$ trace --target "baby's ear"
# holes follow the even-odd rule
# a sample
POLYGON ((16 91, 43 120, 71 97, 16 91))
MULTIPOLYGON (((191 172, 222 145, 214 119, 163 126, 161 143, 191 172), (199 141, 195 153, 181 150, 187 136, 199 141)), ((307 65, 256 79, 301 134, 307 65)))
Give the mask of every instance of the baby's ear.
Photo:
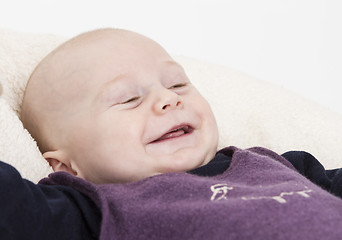
POLYGON ((65 154, 60 151, 61 150, 57 150, 55 151, 49 151, 44 153, 43 156, 48 162, 49 164, 52 168, 54 172, 61 171, 67 172, 75 176, 77 176, 77 171, 74 170, 65 154))

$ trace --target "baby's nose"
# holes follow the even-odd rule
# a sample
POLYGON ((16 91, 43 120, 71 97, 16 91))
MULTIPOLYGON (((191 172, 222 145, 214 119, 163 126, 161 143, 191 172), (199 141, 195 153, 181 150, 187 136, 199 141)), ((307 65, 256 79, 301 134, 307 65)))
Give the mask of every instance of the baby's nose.
POLYGON ((160 93, 159 97, 159 101, 156 102, 155 107, 155 111, 157 111, 159 113, 164 113, 170 110, 181 109, 182 109, 184 105, 183 102, 182 98, 176 93, 169 90, 165 91, 162 92, 164 93, 160 93))
POLYGON ((183 102, 181 100, 177 100, 175 103, 171 103, 165 104, 162 108, 162 110, 167 110, 169 108, 173 109, 180 108, 183 106, 183 102))

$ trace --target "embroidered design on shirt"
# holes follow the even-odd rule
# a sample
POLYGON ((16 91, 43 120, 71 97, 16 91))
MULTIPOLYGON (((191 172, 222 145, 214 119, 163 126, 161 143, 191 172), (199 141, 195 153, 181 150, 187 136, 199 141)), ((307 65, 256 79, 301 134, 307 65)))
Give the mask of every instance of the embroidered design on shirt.
POLYGON ((221 184, 216 184, 211 186, 210 188, 213 193, 210 200, 212 201, 216 201, 224 199, 227 199, 226 194, 227 196, 228 190, 233 190, 233 187, 226 186, 228 185, 224 183, 219 183, 221 184))
MULTIPOLYGON (((292 191, 288 191, 282 192, 277 195, 271 196, 242 196, 241 199, 246 201, 253 200, 268 200, 270 199, 275 201, 278 203, 283 204, 287 203, 286 197, 289 196, 299 196, 304 198, 308 198, 312 197, 308 194, 314 191, 306 186, 304 186, 304 189, 300 190, 292 191)), ((231 186, 227 186, 229 185, 225 183, 218 183, 220 184, 215 184, 210 187, 211 192, 212 190, 212 195, 210 199, 212 201, 227 200, 227 197, 228 191, 235 189, 231 186)))
POLYGON ((285 196, 287 196, 298 195, 305 198, 309 198, 310 196, 308 193, 312 192, 312 190, 307 188, 306 185, 304 190, 303 190, 288 192, 282 192, 278 195, 273 196, 269 196, 249 197, 241 197, 242 200, 254 200, 267 199, 271 199, 276 201, 279 203, 283 204, 287 202, 286 198, 285 200, 285 196))

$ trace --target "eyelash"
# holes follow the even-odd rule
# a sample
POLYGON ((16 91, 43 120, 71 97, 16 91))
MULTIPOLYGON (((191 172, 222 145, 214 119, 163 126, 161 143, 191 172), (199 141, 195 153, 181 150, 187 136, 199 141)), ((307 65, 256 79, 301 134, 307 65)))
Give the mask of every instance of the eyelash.
POLYGON ((130 103, 136 101, 140 99, 140 97, 136 96, 137 97, 133 97, 123 102, 121 102, 121 104, 125 104, 130 103))
MULTIPOLYGON (((120 103, 121 104, 125 104, 132 103, 136 101, 140 100, 141 97, 139 96, 135 96, 137 97, 133 97, 127 100, 120 103)), ((187 83, 178 83, 180 84, 176 84, 168 88, 171 89, 175 89, 182 88, 188 85, 187 83)))
POLYGON ((180 88, 184 87, 188 85, 187 83, 178 83, 180 84, 176 84, 168 88, 171 89, 180 88))

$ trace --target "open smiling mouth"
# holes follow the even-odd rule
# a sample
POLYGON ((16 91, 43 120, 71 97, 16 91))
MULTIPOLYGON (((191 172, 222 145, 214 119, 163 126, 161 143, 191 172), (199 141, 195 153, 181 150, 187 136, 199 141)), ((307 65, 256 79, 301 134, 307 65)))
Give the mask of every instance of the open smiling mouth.
POLYGON ((189 134, 193 132, 194 128, 189 125, 182 125, 175 127, 157 139, 151 142, 151 143, 155 143, 171 139, 183 136, 189 134))

